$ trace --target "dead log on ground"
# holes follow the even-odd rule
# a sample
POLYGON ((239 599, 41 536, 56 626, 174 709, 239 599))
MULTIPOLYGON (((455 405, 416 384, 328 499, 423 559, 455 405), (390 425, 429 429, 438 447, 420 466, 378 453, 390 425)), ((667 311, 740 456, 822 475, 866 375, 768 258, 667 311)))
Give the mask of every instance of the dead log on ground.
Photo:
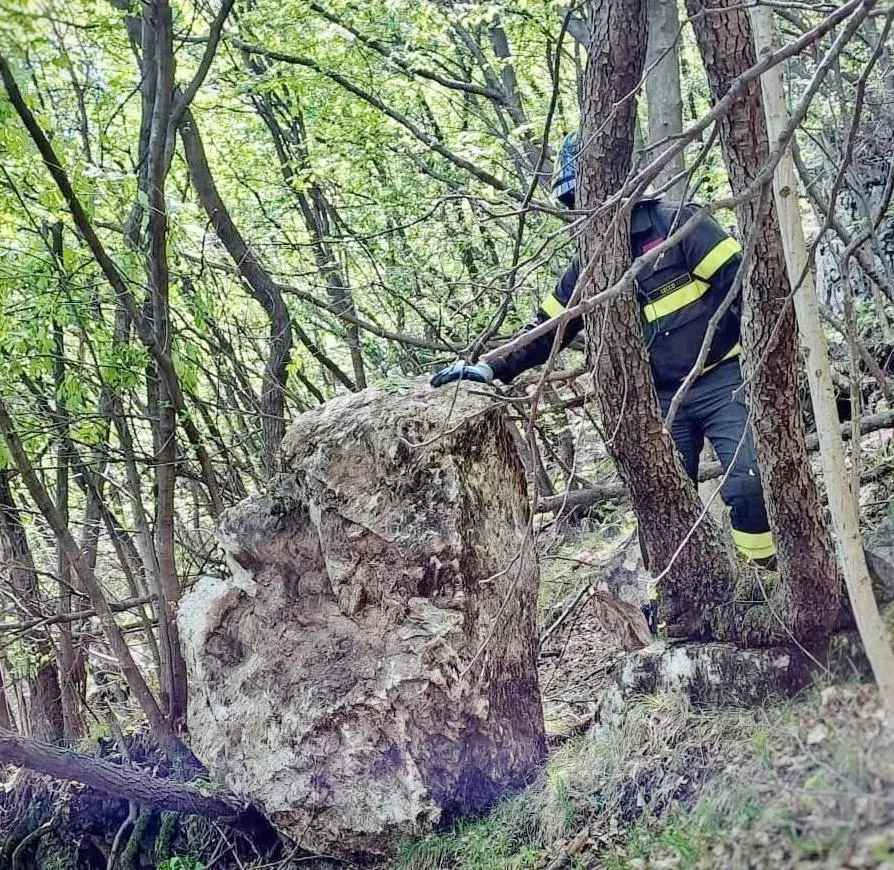
POLYGON ((241 808, 223 797, 205 795, 192 785, 157 778, 136 770, 6 732, 0 730, 0 762, 31 769, 58 779, 82 783, 97 792, 111 797, 128 799, 157 808, 171 810, 181 813, 217 817, 233 817, 240 814, 241 808))

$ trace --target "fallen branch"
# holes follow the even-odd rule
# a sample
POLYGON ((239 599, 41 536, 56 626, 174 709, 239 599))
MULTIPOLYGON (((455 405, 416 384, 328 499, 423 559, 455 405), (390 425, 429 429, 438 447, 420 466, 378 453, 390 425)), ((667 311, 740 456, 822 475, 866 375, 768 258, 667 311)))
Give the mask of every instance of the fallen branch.
MULTIPOLYGON (((610 498, 626 497, 626 489, 621 481, 617 480, 603 484, 582 489, 568 491, 558 495, 541 498, 538 503, 538 509, 543 512, 553 512, 565 508, 588 507, 610 498)), ((894 428, 894 411, 887 411, 860 418, 860 430, 863 435, 884 429, 894 428)), ((720 462, 712 462, 703 466, 699 473, 699 482, 717 479, 723 472, 720 462)), ((806 442, 808 450, 814 453, 818 448, 818 439, 815 433, 807 434, 806 442)), ((851 435, 851 422, 840 425, 842 439, 849 440, 851 435)))
POLYGON ((27 768, 61 780, 79 782, 106 796, 131 800, 160 809, 172 810, 180 813, 217 817, 232 817, 240 815, 243 810, 225 798, 203 794, 191 785, 162 779, 102 760, 19 736, 0 730, 0 761, 27 768))

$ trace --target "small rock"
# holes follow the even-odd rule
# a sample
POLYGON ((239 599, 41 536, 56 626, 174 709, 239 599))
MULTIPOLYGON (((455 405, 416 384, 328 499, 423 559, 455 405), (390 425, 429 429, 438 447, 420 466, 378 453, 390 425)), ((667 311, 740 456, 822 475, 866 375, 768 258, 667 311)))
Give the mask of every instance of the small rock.
POLYGON ((828 728, 822 723, 816 723, 808 732, 806 740, 808 745, 817 745, 823 742, 828 736, 828 728))
POLYGON ((839 688, 835 686, 831 686, 821 690, 820 697, 822 706, 827 707, 836 707, 840 704, 841 698, 841 694, 839 688))

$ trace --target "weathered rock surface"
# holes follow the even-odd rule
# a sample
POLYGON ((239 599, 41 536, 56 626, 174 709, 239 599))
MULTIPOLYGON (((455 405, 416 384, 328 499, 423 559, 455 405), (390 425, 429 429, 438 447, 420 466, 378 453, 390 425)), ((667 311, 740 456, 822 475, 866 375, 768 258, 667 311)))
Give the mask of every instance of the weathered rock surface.
POLYGON ((681 691, 695 708, 749 708, 780 699, 797 697, 817 677, 841 683, 865 680, 872 681, 872 674, 857 632, 841 631, 832 634, 823 647, 810 650, 795 646, 785 646, 744 649, 725 643, 696 643, 668 644, 657 641, 642 649, 616 656, 614 664, 606 673, 599 691, 595 695, 596 725, 616 724, 621 720, 627 701, 633 697, 681 691))
POLYGON ((625 653, 647 646, 652 642, 649 630, 640 607, 626 602, 608 593, 591 589, 578 601, 572 601, 542 637, 539 666, 541 690, 548 734, 564 734, 578 730, 592 720, 598 707, 602 689, 608 684, 618 661, 625 653))
POLYGON ((649 592, 653 582, 649 573, 644 564, 637 533, 634 531, 604 566, 600 573, 598 587, 608 591, 625 602, 640 608, 649 601, 649 592))
POLYGON ((538 575, 528 524, 523 472, 501 411, 487 398, 451 388, 437 393, 420 384, 403 392, 366 391, 334 400, 298 418, 282 444, 282 471, 266 495, 246 500, 223 515, 219 533, 232 574, 225 580, 205 581, 183 600, 178 620, 190 671, 190 728, 196 752, 227 789, 256 801, 279 827, 310 850, 354 859, 386 855, 402 835, 424 832, 461 814, 479 812, 530 778, 544 755, 545 744, 537 676, 536 607, 538 575))
POLYGON ((771 648, 744 650, 727 643, 685 644, 666 644, 657 642, 647 647, 619 658, 607 684, 598 699, 597 724, 617 724, 622 717, 626 701, 632 697, 677 690, 688 696, 693 706, 704 708, 757 706, 770 700, 794 696, 808 685, 812 677, 812 661, 808 654, 795 649, 771 648))
POLYGON ((894 599, 894 517, 884 517, 876 526, 863 534, 864 551, 877 602, 881 605, 890 604, 894 599))

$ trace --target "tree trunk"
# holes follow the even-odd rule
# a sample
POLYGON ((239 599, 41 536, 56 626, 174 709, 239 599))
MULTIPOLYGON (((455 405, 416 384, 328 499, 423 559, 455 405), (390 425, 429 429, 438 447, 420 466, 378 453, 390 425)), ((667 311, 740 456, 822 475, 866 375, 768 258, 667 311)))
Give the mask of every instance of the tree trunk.
MULTIPOLYGON (((733 593, 735 564, 715 524, 703 511, 695 489, 686 477, 661 417, 642 334, 638 304, 632 286, 586 318, 588 358, 594 370, 604 431, 611 434, 607 445, 628 488, 639 521, 645 557, 652 570, 667 572, 662 582, 662 605, 670 633, 697 638, 735 636, 733 593)), ((590 5, 590 52, 585 76, 582 106, 582 142, 588 143, 581 155, 578 190, 579 206, 584 210, 603 204, 622 184, 630 168, 635 104, 624 96, 634 90, 642 74, 645 50, 645 0, 593 0, 590 5)), ((615 209, 596 214, 581 237, 581 261, 592 274, 582 289, 584 299, 616 283, 631 260, 627 216, 615 209)))
MULTIPOLYGON (((664 145, 655 148, 656 144, 680 135, 683 131, 681 86, 678 51, 680 24, 675 0, 647 0, 648 38, 646 57, 646 66, 649 70, 646 80, 649 132, 650 160, 661 153, 668 146, 664 145)), ((674 156, 662 169, 654 183, 656 187, 661 187, 671 178, 684 170, 683 151, 674 156)), ((670 187, 664 195, 675 201, 681 200, 685 194, 687 179, 683 178, 670 187)))
POLYGON ((75 541, 27 456, 2 397, 0 397, 0 431, 33 502, 57 538, 69 563, 83 585, 99 618, 110 647, 117 658, 123 674, 146 716, 154 739, 171 757, 181 759, 188 763, 193 760, 192 754, 176 735, 167 719, 163 715, 136 663, 94 572, 84 559, 75 541))
MULTIPOLYGON (((819 315, 818 304, 797 202, 797 180, 789 146, 787 145, 774 174, 773 193, 784 231, 782 241, 789 276, 803 278, 795 293, 794 300, 799 330, 806 355, 806 369, 816 420, 830 513, 837 537, 846 584, 858 629, 889 715, 894 717, 894 652, 874 598, 860 533, 857 506, 848 484, 843 444, 839 431, 828 350, 819 315)), ((761 77, 768 129, 774 140, 782 136, 788 116, 779 68, 772 68, 761 77)), ((758 6, 753 14, 758 44, 762 53, 772 51, 773 29, 772 10, 758 6)))
POLYGON ((0 667, 0 729, 8 731, 15 730, 11 712, 7 701, 4 677, 2 667, 0 667))
MULTIPOLYGON (((177 449, 175 396, 165 375, 159 370, 156 377, 157 392, 156 419, 153 426, 156 470, 155 546, 158 559, 160 583, 160 598, 157 617, 167 668, 162 668, 162 689, 168 703, 168 717, 177 731, 185 727, 187 698, 186 671, 175 623, 170 614, 181 594, 175 556, 175 533, 174 526, 177 449)), ((174 73, 172 15, 168 0, 155 0, 151 7, 150 20, 156 31, 155 68, 144 71, 156 79, 148 150, 149 246, 149 268, 152 322, 157 347, 167 358, 172 356, 172 326, 170 321, 167 217, 165 191, 168 162, 166 158, 172 109, 174 73)))
MULTIPOLYGON (((84 724, 81 712, 82 698, 77 688, 82 683, 78 678, 80 648, 77 652, 71 625, 68 621, 61 621, 58 629, 59 635, 57 657, 65 740, 77 740, 84 734, 84 724)), ((62 429, 57 447, 56 492, 56 506, 64 522, 69 523, 69 476, 70 470, 68 417, 61 400, 66 371, 64 329, 62 323, 54 322, 53 378, 56 397, 56 412, 62 429)), ((72 579, 70 567, 61 544, 57 541, 57 570, 59 593, 58 615, 64 617, 71 611, 71 596, 72 579)), ((64 252, 62 224, 57 222, 50 227, 52 252, 64 289, 68 292, 67 278, 62 270, 64 252)))
MULTIPOLYGON (((285 184, 298 203, 310 238, 314 259, 324 281, 335 314, 357 320, 357 312, 347 277, 340 266, 330 240, 330 219, 333 209, 319 184, 307 181, 309 167, 306 131, 300 105, 289 92, 270 91, 254 96, 254 103, 272 138, 285 184)), ((358 326, 355 322, 345 321, 346 343, 350 351, 356 389, 363 389, 367 386, 358 326)), ((260 59, 246 55, 245 61, 254 75, 262 75, 266 70, 260 59)))
MULTIPOLYGON (((555 511, 564 507, 589 507, 607 499, 624 498, 627 494, 623 483, 613 481, 604 484, 592 485, 583 489, 575 490, 541 498, 538 503, 538 508, 543 511, 555 511)), ((860 434, 865 435, 881 430, 894 428, 894 411, 886 411, 869 415, 860 418, 860 434)), ((700 483, 717 479, 724 473, 719 461, 701 465, 698 477, 700 483)), ((806 441, 808 452, 814 452, 820 449, 816 433, 809 433, 806 441)), ((841 437, 846 440, 852 436, 852 422, 847 422, 839 426, 841 437)))
MULTIPOLYGON (((834 556, 823 519, 819 493, 808 462, 803 421, 798 404, 795 318, 793 309, 787 302, 790 290, 776 209, 772 204, 761 210, 759 194, 737 206, 737 219, 744 238, 757 233, 756 249, 743 285, 743 372, 749 385, 749 398, 767 509, 779 556, 780 582, 773 593, 773 618, 757 609, 748 620, 755 642, 788 637, 778 620, 798 639, 825 637, 834 623, 840 587, 834 556)), ((686 0, 715 102, 725 95, 732 81, 756 63, 747 11, 734 0, 686 0)), ((720 137, 733 194, 740 194, 754 179, 770 152, 758 81, 752 81, 720 122, 720 137)))
MULTIPOLYGON (((268 472, 273 469, 277 452, 285 430, 285 392, 288 368, 292 354, 292 322, 280 289, 242 237, 225 206, 212 177, 196 122, 187 110, 179 129, 192 182, 202 206, 215 229, 218 237, 242 275, 253 298, 262 307, 270 322, 270 340, 269 353, 264 372, 261 399, 262 423, 268 472)), ((353 389, 353 384, 347 380, 348 388, 353 389)))
MULTIPOLYGON (((37 613, 42 612, 43 604, 34 561, 11 485, 11 472, 0 469, 0 553, 3 557, 2 563, 8 574, 12 591, 28 610, 37 613)), ((27 721, 30 734, 49 742, 57 742, 63 739, 65 731, 60 686, 54 650, 49 638, 42 631, 31 647, 37 658, 36 671, 28 676, 29 702, 27 721)))

